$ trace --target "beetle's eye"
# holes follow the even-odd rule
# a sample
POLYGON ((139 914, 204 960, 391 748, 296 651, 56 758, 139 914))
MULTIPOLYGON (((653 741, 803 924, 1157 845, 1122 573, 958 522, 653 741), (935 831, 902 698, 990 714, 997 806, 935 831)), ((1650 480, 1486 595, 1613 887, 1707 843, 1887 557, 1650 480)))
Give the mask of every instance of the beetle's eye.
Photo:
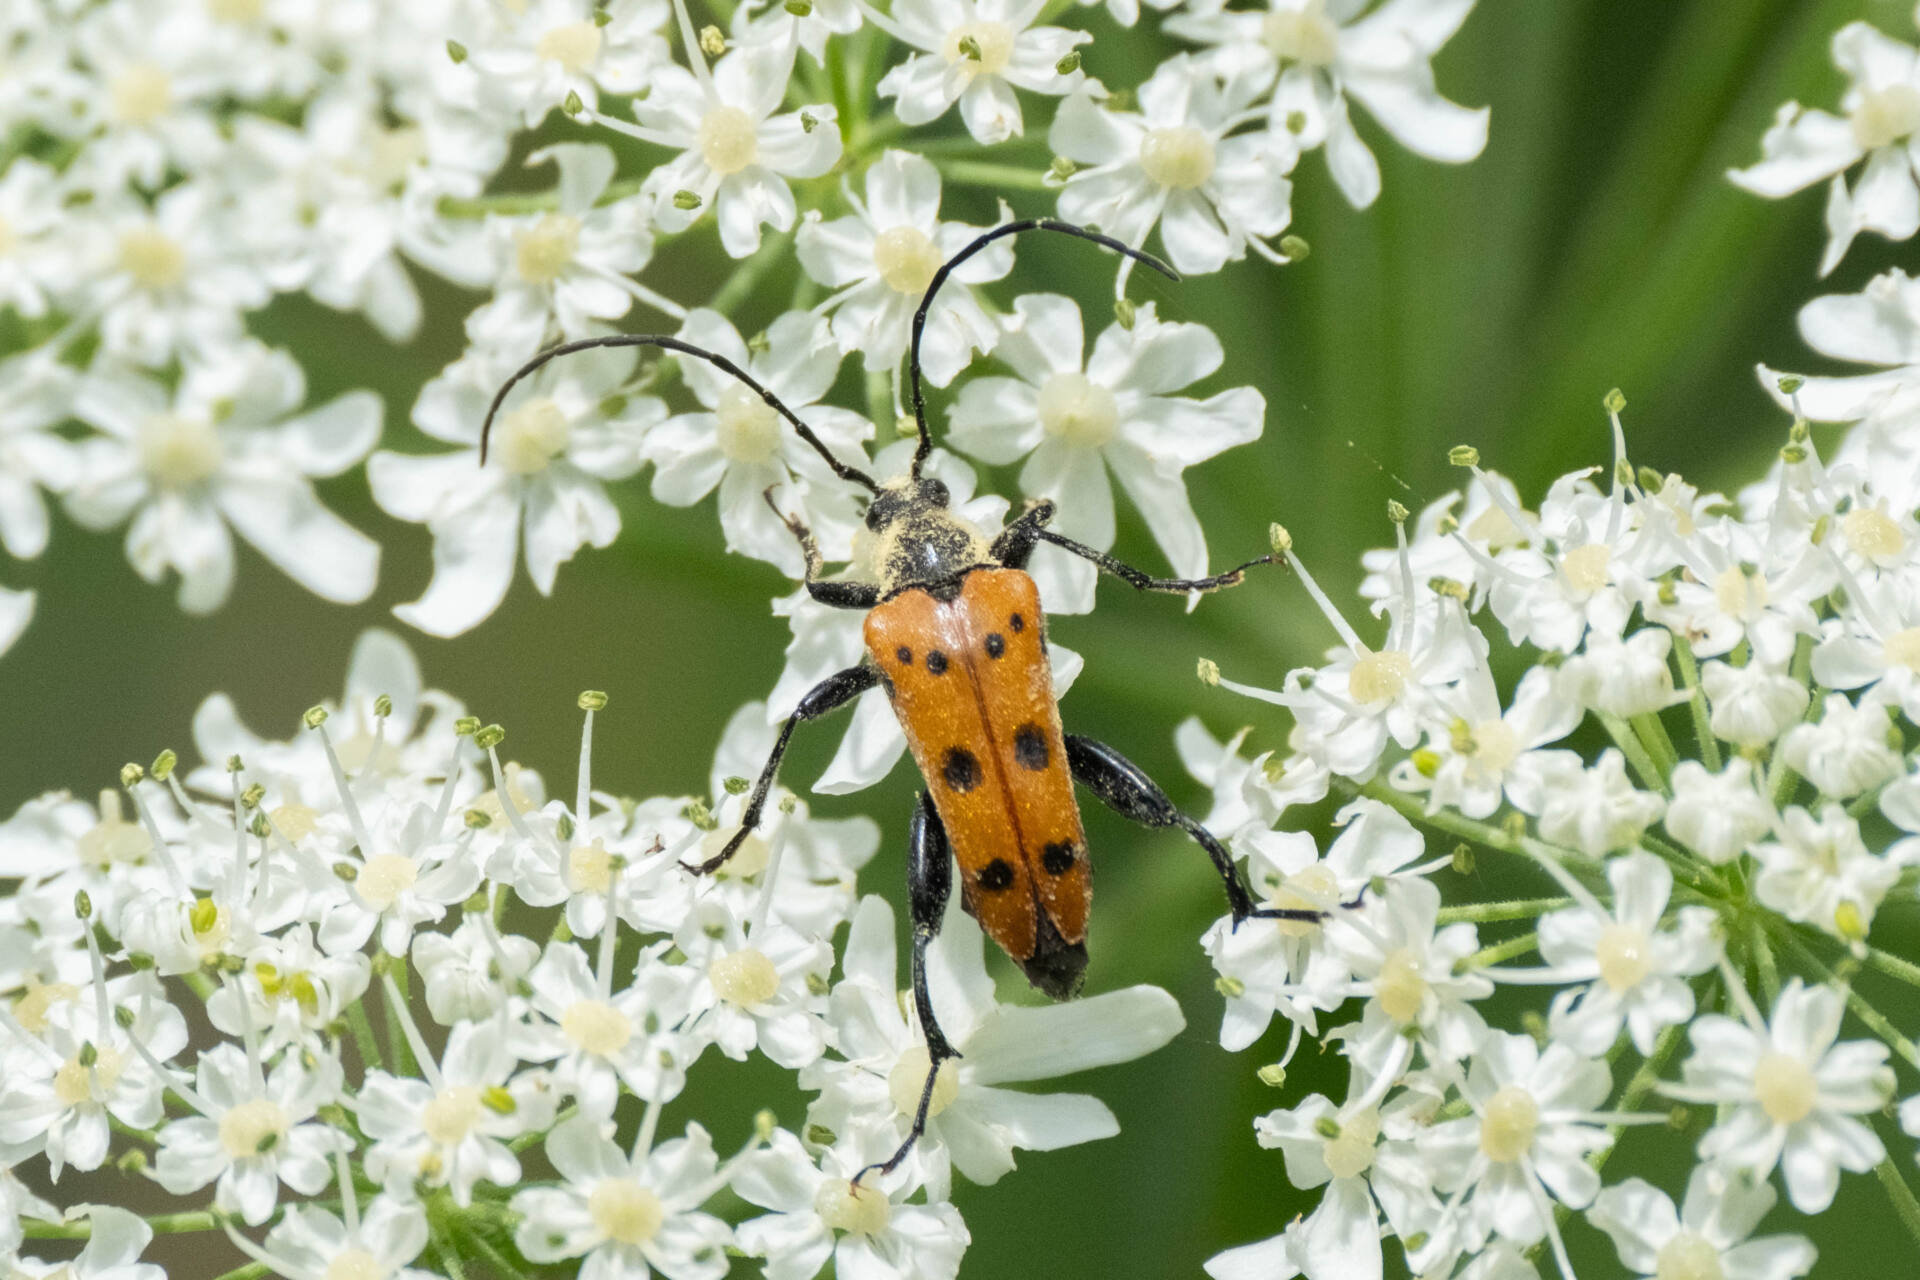
POLYGON ((939 479, 923 481, 921 493, 926 500, 939 507, 943 508, 949 505, 950 499, 950 492, 948 486, 939 479))

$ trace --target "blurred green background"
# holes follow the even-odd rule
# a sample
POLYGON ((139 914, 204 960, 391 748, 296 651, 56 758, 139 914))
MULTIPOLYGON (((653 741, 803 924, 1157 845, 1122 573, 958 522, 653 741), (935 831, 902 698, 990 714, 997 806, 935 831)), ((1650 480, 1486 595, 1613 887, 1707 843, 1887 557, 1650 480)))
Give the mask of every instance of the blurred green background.
MULTIPOLYGON (((1864 237, 1832 281, 1817 282, 1821 194, 1768 204, 1728 185, 1723 170, 1752 161, 1775 106, 1789 97, 1831 106, 1844 84, 1826 57, 1830 33, 1861 15, 1910 40, 1911 4, 1774 0, 1485 0, 1435 64, 1443 93, 1493 110, 1490 146, 1478 163, 1453 169, 1409 158, 1356 112, 1384 167, 1384 196, 1365 214, 1345 207, 1316 155, 1296 173, 1295 228, 1313 247, 1307 262, 1280 270, 1254 260, 1175 288, 1139 273, 1133 296, 1219 329, 1229 364, 1207 389, 1253 382, 1270 405, 1264 439, 1188 474, 1217 564, 1265 550, 1267 523, 1278 518, 1336 600, 1351 602, 1361 548, 1389 542, 1388 498, 1415 509, 1456 483, 1445 449, 1467 441, 1533 496, 1558 472, 1608 459, 1602 393, 1621 386, 1633 460, 1732 490, 1764 468, 1787 426, 1755 384, 1753 363, 1820 369, 1794 333, 1795 308, 1816 293, 1854 289, 1913 250, 1864 237)), ((1156 981, 1181 999, 1190 1029, 1158 1055, 1075 1082, 1111 1103, 1123 1123, 1118 1139, 1024 1160, 1016 1176, 956 1195, 975 1237, 964 1275, 1191 1275, 1218 1249, 1273 1234, 1312 1202, 1286 1185, 1279 1155, 1256 1148, 1249 1119, 1320 1088, 1340 1097, 1345 1073, 1308 1045, 1281 1091, 1253 1076, 1284 1047, 1281 1032, 1235 1057, 1216 1046, 1220 1001, 1195 940, 1221 909, 1218 886, 1192 847, 1088 813, 1100 870, 1092 990, 1156 981)), ((451 643, 408 634, 430 680, 509 729, 508 753, 570 787, 582 688, 608 690, 594 766, 601 786, 637 795, 701 790, 716 736, 736 704, 771 687, 788 634, 765 601, 790 589, 771 568, 726 555, 710 508, 665 510, 634 483, 621 492, 628 527, 611 551, 583 553, 544 600, 522 578, 502 611, 451 643)), ((118 542, 62 523, 42 562, 8 566, 8 584, 41 589, 36 623, 5 660, 0 813, 45 789, 112 787, 120 763, 189 744, 191 712, 210 690, 230 691, 255 729, 290 735, 303 707, 338 693, 352 637, 420 593, 429 575, 427 533, 381 516, 357 473, 330 486, 328 500, 386 547, 377 597, 357 610, 323 605, 244 552, 235 599, 211 618, 189 619, 127 567, 118 542)), ((1089 660, 1064 709, 1071 728, 1116 743, 1195 806, 1206 801, 1173 757, 1172 728, 1195 711, 1219 734, 1254 724, 1253 750, 1281 744, 1282 714, 1196 683, 1194 658, 1209 655, 1236 677, 1277 686, 1288 667, 1315 660, 1332 636, 1293 581, 1273 573, 1186 616, 1177 602, 1104 586, 1096 615, 1059 620, 1056 635, 1089 660)), ((459 318, 476 299, 429 284, 429 326, 411 347, 391 349, 363 326, 298 302, 275 305, 257 330, 297 350, 319 399, 368 381, 388 397, 391 447, 429 449, 406 421, 415 389, 460 350, 459 318)), ((1913 1274, 1913 1254, 1871 1178, 1854 1178, 1812 1231, 1827 1258, 1815 1275, 1913 1274)), ((762 1101, 797 1125, 802 1104, 768 1074, 719 1064, 667 1121, 705 1118, 728 1150, 762 1101)), ((815 800, 820 813, 873 813, 887 834, 866 886, 896 898, 912 777, 905 765, 871 793, 815 800)), ((1105 313, 1112 266, 1086 251, 1026 245, 1010 286, 1078 293, 1091 318, 1105 313)), ((1121 33, 1096 14, 1088 70, 1114 84, 1137 83, 1166 50, 1146 32, 1121 33)), ((727 267, 705 231, 667 249, 646 278, 680 299, 698 298, 727 267)), ((1628 1141, 1607 1177, 1643 1172, 1679 1196, 1689 1140, 1657 1132, 1628 1141)), ((802 734, 784 777, 802 787, 826 764, 838 727, 802 734)), ((738 318, 749 332, 784 306, 795 268, 782 261, 738 318)), ((1579 1225, 1571 1240, 1587 1277, 1619 1273, 1605 1240, 1579 1225)), ((988 222, 995 192, 949 187, 947 213, 988 222)), ((1159 563, 1149 538, 1124 512, 1118 552, 1148 567, 1159 563)), ((1474 884, 1442 876, 1451 901, 1500 888, 1494 869, 1474 884)), ((1011 194, 1019 213, 1050 212, 1046 197, 1011 194)), ((1031 117, 1029 155, 1044 164, 1041 121, 1031 117)), ((1003 963, 1008 998, 1036 999, 1003 963)))

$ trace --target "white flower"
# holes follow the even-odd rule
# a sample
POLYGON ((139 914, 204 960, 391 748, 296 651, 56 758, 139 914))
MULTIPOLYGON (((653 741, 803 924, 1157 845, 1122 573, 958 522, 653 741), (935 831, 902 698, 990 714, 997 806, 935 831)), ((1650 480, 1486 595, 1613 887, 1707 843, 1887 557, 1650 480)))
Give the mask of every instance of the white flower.
MULTIPOLYGON (((1089 1095, 1031 1093, 998 1086, 1047 1079, 1142 1056, 1168 1042, 1185 1024, 1176 1003, 1159 988, 1139 986, 1043 1007, 998 1004, 983 961, 983 934, 962 914, 955 894, 943 930, 929 949, 928 974, 933 1008, 949 1041, 963 1056, 941 1064, 924 1134, 896 1179, 926 1185, 930 1201, 946 1199, 951 1165, 976 1183, 989 1186, 1013 1169, 1016 1149, 1052 1150, 1117 1134, 1118 1123, 1105 1105, 1089 1095)), ((863 898, 842 954, 843 979, 831 993, 831 1017, 842 1062, 821 1061, 800 1073, 802 1087, 822 1091, 808 1109, 808 1121, 833 1131, 850 1164, 887 1158, 905 1137, 929 1071, 929 1055, 920 1031, 908 1022, 899 999, 892 910, 882 898, 863 898)))
POLYGON ((1700 669, 1700 682, 1711 707, 1710 726, 1715 736, 1747 749, 1768 746, 1804 716, 1811 696, 1804 682, 1755 659, 1738 668, 1724 662, 1710 662, 1700 669))
POLYGON ((841 157, 841 139, 835 107, 816 103, 786 114, 774 115, 786 96, 796 48, 792 38, 735 48, 708 73, 696 50, 694 72, 670 63, 653 71, 649 95, 633 103, 639 126, 628 126, 604 116, 594 117, 600 122, 682 154, 650 171, 641 190, 654 201, 655 224, 667 232, 684 230, 713 208, 723 248, 731 257, 744 257, 758 249, 764 224, 784 232, 793 225, 797 209, 787 178, 814 178, 829 171, 841 157))
POLYGON ((1023 118, 1015 89, 1051 95, 1068 94, 1085 78, 1078 69, 1062 71, 1059 64, 1078 45, 1092 39, 1091 33, 1060 27, 1032 27, 1040 8, 1013 0, 895 0, 888 17, 862 5, 869 20, 906 44, 920 51, 889 71, 878 83, 878 96, 895 98, 894 113, 908 126, 930 125, 958 101, 963 121, 977 144, 993 145, 1023 132, 1023 118))
POLYGON ((585 1280, 646 1280, 654 1268, 674 1280, 717 1280, 728 1273, 731 1231, 725 1222, 698 1209, 723 1183, 709 1136, 698 1124, 689 1124, 686 1136, 630 1158, 602 1133, 601 1122, 582 1115, 560 1124, 545 1140, 546 1153, 563 1180, 559 1186, 523 1189, 514 1195, 510 1208, 523 1218, 515 1230, 515 1243, 526 1258, 538 1264, 585 1256, 578 1273, 585 1280))
POLYGON ((695 904, 675 936, 695 979, 690 997, 698 1035, 715 1043, 726 1056, 743 1061, 755 1048, 779 1066, 795 1070, 818 1060, 827 1048, 828 1028, 825 1019, 827 981, 835 960, 831 944, 822 938, 808 937, 776 920, 748 925, 727 909, 715 894, 695 904))
POLYGON ((424 1249, 430 1236, 425 1212, 420 1205, 407 1203, 385 1194, 376 1196, 355 1219, 344 1221, 333 1213, 311 1205, 296 1206, 267 1234, 265 1251, 282 1271, 318 1275, 373 1276, 383 1280, 432 1280, 432 1273, 407 1267, 424 1249))
POLYGON ((1669 833, 1711 864, 1724 865, 1745 853, 1752 844, 1773 830, 1777 817, 1771 801, 1759 790, 1760 779, 1749 760, 1737 756, 1728 760, 1720 773, 1709 773, 1704 766, 1693 760, 1679 761, 1671 777, 1673 796, 1661 821, 1669 833))
POLYGON ((1749 1014, 1750 1024, 1722 1015, 1700 1015, 1688 1028, 1693 1052, 1683 1067, 1684 1084, 1662 1086, 1668 1094, 1683 1101, 1721 1107, 1719 1122, 1700 1140, 1700 1158, 1763 1178, 1780 1165, 1793 1207, 1806 1214, 1821 1214, 1832 1202, 1842 1169, 1863 1173, 1884 1159, 1885 1149, 1869 1124, 1855 1117, 1879 1110, 1893 1094, 1894 1079, 1885 1045, 1863 1040, 1836 1044, 1845 1004, 1841 992, 1825 986, 1806 987, 1798 977, 1789 980, 1778 995, 1770 1025, 1760 1025, 1757 1013, 1749 1014))
MULTIPOLYGON (((924 157, 891 149, 867 170, 864 204, 848 195, 854 213, 827 222, 810 213, 796 235, 796 254, 810 277, 837 292, 816 310, 832 312, 832 336, 843 353, 861 350, 867 370, 895 369, 907 351, 914 312, 938 268, 985 230, 965 223, 940 221, 941 182, 938 169, 924 157)), ((1000 327, 982 306, 972 286, 1003 278, 1014 265, 1010 239, 986 248, 956 269, 928 311, 921 352, 924 375, 934 386, 946 386, 966 365, 972 353, 989 351, 1000 338, 1000 327)))
POLYGON ((99 192, 132 185, 150 190, 162 187, 170 169, 189 174, 208 171, 222 154, 219 126, 212 108, 221 88, 215 77, 215 63, 204 56, 200 13, 159 0, 127 0, 87 12, 71 46, 87 69, 77 103, 84 113, 81 119, 64 123, 88 138, 76 161, 83 183, 99 192))
MULTIPOLYGON (((678 1030, 689 1009, 687 989, 695 977, 659 961, 656 947, 643 954, 634 981, 619 992, 611 989, 611 974, 595 975, 579 946, 554 943, 528 976, 532 1007, 554 1024, 544 1034, 529 1028, 520 1032, 525 1058, 559 1058, 553 1070, 556 1083, 573 1095, 584 1113, 599 1118, 610 1117, 619 1098, 621 1083, 642 1098, 665 1102, 684 1087, 686 1065, 696 1057, 699 1048, 678 1030)), ((602 956, 610 959, 611 950, 603 947, 602 956)))
POLYGON ((35 602, 35 593, 28 591, 15 591, 0 587, 0 654, 4 654, 24 632, 31 620, 35 602))
POLYGON ((1565 669, 1581 701, 1591 708, 1622 718, 1655 713, 1677 700, 1668 663, 1672 635, 1663 627, 1646 627, 1623 639, 1599 632, 1589 636, 1581 654, 1570 660, 1565 669))
POLYGON ((10 1269, 29 1280, 167 1280, 167 1271, 158 1265, 136 1261, 153 1238, 152 1228, 137 1215, 113 1206, 96 1204, 85 1207, 88 1226, 87 1242, 70 1262, 44 1262, 28 1258, 7 1259, 10 1269))
POLYGON ((1358 0, 1272 0, 1266 13, 1207 5, 1167 20, 1168 32, 1216 47, 1214 58, 1229 72, 1246 68, 1277 78, 1271 100, 1271 128, 1304 150, 1325 144, 1334 182, 1354 208, 1366 208, 1379 196, 1379 164, 1351 123, 1346 98, 1357 100, 1397 142, 1423 157, 1447 163, 1464 163, 1477 157, 1486 145, 1489 109, 1467 109, 1442 97, 1435 87, 1430 61, 1470 13, 1474 0, 1393 0, 1370 9, 1358 0))
POLYGON ((26 319, 36 319, 48 313, 48 294, 56 294, 70 282, 72 269, 71 248, 57 232, 61 225, 61 184, 56 171, 30 155, 15 155, 0 178, 0 259, 0 303, 26 319))
POLYGON ((365 457, 381 431, 381 401, 369 391, 351 391, 313 410, 298 411, 307 394, 303 374, 289 353, 256 345, 239 347, 217 363, 190 362, 177 390, 170 395, 159 382, 125 367, 101 364, 82 381, 76 393, 74 414, 101 432, 78 445, 76 477, 64 500, 76 520, 101 530, 131 519, 126 542, 129 559, 144 578, 158 583, 170 568, 180 574, 179 604, 191 612, 211 611, 225 600, 231 586, 235 557, 229 526, 290 577, 324 599, 355 604, 372 593, 379 555, 379 546, 321 505, 311 480, 337 475, 365 457))
POLYGON ((1826 215, 1829 240, 1819 268, 1823 276, 1836 267, 1858 232, 1869 229, 1894 240, 1904 240, 1920 228, 1920 185, 1916 184, 1912 136, 1920 124, 1920 62, 1913 47, 1893 40, 1865 22, 1853 22, 1834 34, 1832 59, 1850 81, 1838 116, 1791 101, 1783 105, 1762 141, 1763 160, 1747 169, 1728 171, 1732 181, 1759 195, 1776 199, 1832 176, 1826 215), (1856 185, 1849 191, 1844 172, 1863 158, 1867 161, 1856 185))
POLYGON ((1646 851, 1636 850, 1605 864, 1613 899, 1610 911, 1593 899, 1539 918, 1539 951, 1554 982, 1570 984, 1554 995, 1549 1020, 1549 1033, 1584 1056, 1599 1057, 1610 1053, 1624 1025, 1642 1056, 1652 1056, 1660 1031, 1691 1019, 1696 1003, 1687 979, 1712 969, 1723 951, 1715 911, 1706 907, 1684 907, 1676 911, 1672 929, 1660 928, 1671 897, 1673 873, 1668 864, 1646 851))
POLYGON ((1440 891, 1424 877, 1397 877, 1365 902, 1363 922, 1336 915, 1328 925, 1330 940, 1351 969, 1366 1001, 1359 1024, 1348 1027, 1347 1056, 1372 1079, 1396 1079, 1410 1060, 1414 1034, 1431 1059, 1452 1062, 1469 1056, 1486 1031, 1485 1021, 1471 1003, 1491 995, 1494 984, 1482 973, 1462 965, 1479 947, 1475 926, 1461 922, 1437 928, 1440 891))
MULTIPOLYGON (((1229 136, 1263 86, 1251 75, 1232 76, 1221 84, 1206 67, 1184 54, 1164 62, 1138 90, 1140 113, 1106 110, 1086 88, 1065 99, 1048 134, 1051 149, 1079 165, 1058 198, 1060 215, 1073 222, 1094 225, 1128 244, 1141 247, 1157 222, 1166 259, 1181 273, 1209 273, 1243 257, 1249 247, 1274 260, 1284 260, 1263 241, 1282 232, 1291 220, 1291 184, 1286 177, 1297 156, 1289 135, 1266 132, 1229 136)), ((1119 268, 1123 281, 1134 260, 1125 258, 1119 268)))
POLYGON ((619 510, 605 492, 604 482, 629 477, 641 468, 640 443, 645 432, 665 417, 665 406, 654 397, 618 395, 636 364, 633 349, 597 349, 554 362, 528 379, 524 391, 509 402, 494 424, 488 466, 479 466, 477 445, 485 407, 518 361, 474 349, 425 386, 412 414, 417 427, 435 438, 467 448, 426 457, 379 451, 368 460, 367 473, 376 503, 398 519, 427 524, 434 537, 434 576, 422 598, 394 608, 395 615, 432 635, 452 636, 474 627, 498 607, 511 582, 523 532, 528 571, 538 591, 550 595, 559 569, 582 545, 609 546, 620 530, 619 510))
POLYGON ((412 941, 411 958, 424 983, 424 998, 434 1019, 447 1026, 462 1021, 483 1021, 503 1009, 513 986, 527 977, 540 953, 534 940, 516 935, 497 935, 485 913, 467 914, 450 934, 417 932, 412 941))
POLYGON ((1829 694, 1819 721, 1799 724, 1788 730, 1780 744, 1781 756, 1789 765, 1815 785, 1824 797, 1847 799, 1885 783, 1901 772, 1901 754, 1888 740, 1895 727, 1885 707, 1864 700, 1856 708, 1844 694, 1829 694))
POLYGON ((1857 823, 1839 804, 1825 803, 1816 817, 1803 807, 1789 807, 1781 816, 1775 840, 1754 845, 1750 851, 1762 868, 1753 885, 1758 901, 1793 921, 1811 923, 1839 937, 1864 937, 1879 903, 1900 877, 1900 862, 1893 857, 1877 855, 1866 847, 1857 823))
POLYGON ((1482 660, 1440 700, 1456 713, 1446 729, 1430 728, 1425 751, 1395 767, 1391 776, 1396 790, 1427 791, 1429 813, 1452 807, 1471 819, 1485 819, 1499 810, 1504 796, 1525 809, 1541 792, 1543 771, 1551 771, 1566 753, 1540 749, 1571 734, 1585 716, 1579 702, 1570 695, 1569 682, 1547 669, 1534 667, 1521 677, 1508 708, 1503 713, 1493 675, 1482 660))
POLYGON ((1648 826, 1661 817, 1666 805, 1660 796, 1635 789, 1626 777, 1626 762, 1619 750, 1607 748, 1592 768, 1584 767, 1578 757, 1569 752, 1541 774, 1541 792, 1520 804, 1523 811, 1537 812, 1540 835, 1548 841, 1568 845, 1594 858, 1635 843, 1648 826))
MULTIPOLYGON (((1180 475, 1184 469, 1261 435, 1266 401, 1255 388, 1241 386, 1200 401, 1175 394, 1218 370, 1225 357, 1218 339, 1202 325, 1160 321, 1151 302, 1139 306, 1133 326, 1109 325, 1085 356, 1080 310, 1071 299, 1042 293, 1020 297, 996 353, 1017 376, 974 378, 964 387, 953 411, 948 443, 994 465, 1027 459, 1018 481, 1023 494, 1054 499, 1060 507, 1052 528, 1103 551, 1111 546, 1116 532, 1109 468, 1138 507, 1177 575, 1196 578, 1207 572, 1206 541, 1180 475)), ((1097 569, 1085 560, 1042 545, 1032 565, 1051 612, 1085 612, 1092 607, 1097 569)))
POLYGON ((659 33, 670 12, 662 0, 616 0, 596 7, 587 0, 537 0, 532 4, 511 7, 510 17, 491 7, 485 11, 497 20, 494 29, 468 46, 489 106, 517 114, 528 129, 538 125, 551 109, 561 108, 571 93, 588 111, 597 108, 599 91, 625 96, 644 90, 649 76, 668 60, 667 43, 659 33))
POLYGON ((1726 1280, 1785 1280, 1807 1274, 1818 1256, 1812 1244, 1797 1234, 1748 1239, 1777 1200, 1777 1194, 1767 1181, 1701 1164, 1691 1172, 1683 1206, 1678 1212, 1669 1196, 1638 1177, 1602 1190, 1588 1213, 1588 1221, 1611 1236, 1622 1264, 1635 1274, 1653 1280, 1678 1273, 1716 1275, 1726 1280))
POLYGON ((904 1186, 890 1192, 871 1180, 854 1187, 849 1176, 859 1171, 845 1167, 832 1150, 823 1154, 824 1168, 817 1166, 792 1133, 777 1130, 767 1146, 743 1156, 731 1175, 732 1187, 746 1202, 775 1211, 741 1223, 735 1232, 742 1251, 765 1259, 766 1280, 811 1280, 832 1257, 837 1275, 875 1280, 953 1280, 970 1236, 957 1210, 950 1203, 906 1204, 904 1186))
POLYGON ((319 1107, 336 1099, 341 1085, 338 1061, 320 1056, 311 1069, 291 1054, 265 1075, 255 1054, 228 1042, 201 1052, 197 1062, 195 1105, 203 1114, 167 1123, 160 1131, 153 1175, 172 1195, 186 1195, 217 1179, 215 1202, 221 1209, 238 1214, 251 1226, 264 1222, 274 1211, 281 1181, 300 1195, 315 1196, 332 1178, 327 1159, 345 1140, 340 1132, 314 1118, 319 1107))
MULTIPOLYGON (((785 511, 799 513, 810 526, 827 561, 842 561, 852 554, 854 531, 861 525, 853 487, 836 477, 823 458, 774 409, 744 383, 703 360, 685 356, 680 362, 682 375, 704 411, 676 415, 651 428, 642 455, 655 466, 650 488, 655 499, 678 507, 695 504, 717 488, 720 519, 729 550, 778 565, 789 577, 800 578, 805 569, 799 543, 765 498, 770 488, 785 511)), ((734 326, 719 313, 703 308, 690 314, 677 336, 728 358, 772 391, 808 424, 841 462, 858 467, 866 462, 860 443, 873 435, 873 426, 853 411, 820 402, 831 389, 841 361, 824 320, 802 311, 784 313, 767 331, 765 350, 751 351, 734 326)))

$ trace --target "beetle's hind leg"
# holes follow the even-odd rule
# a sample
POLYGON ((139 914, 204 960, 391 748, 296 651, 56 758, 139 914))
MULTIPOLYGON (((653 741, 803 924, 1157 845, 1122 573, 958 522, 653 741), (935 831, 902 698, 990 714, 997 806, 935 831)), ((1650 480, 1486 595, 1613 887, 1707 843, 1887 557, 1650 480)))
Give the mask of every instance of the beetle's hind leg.
POLYGON ((813 599, 830 607, 868 611, 880 602, 880 589, 874 584, 823 580, 821 576, 823 560, 815 538, 807 524, 799 516, 783 513, 774 499, 774 487, 770 486, 763 493, 763 500, 800 544, 804 561, 805 586, 813 599))
POLYGON ((703 875, 716 871, 729 860, 759 823, 765 803, 796 724, 822 717, 844 705, 879 683, 879 674, 875 668, 863 664, 837 672, 808 691, 785 722, 755 784, 739 828, 716 855, 699 864, 682 864, 689 871, 703 875))
POLYGON ((962 1055, 949 1044, 934 1014, 927 982, 926 951, 939 932, 952 886, 952 860, 945 828, 926 791, 920 793, 910 825, 908 875, 909 904, 913 928, 912 981, 915 1004, 930 1061, 912 1124, 904 1141, 886 1161, 866 1166, 851 1180, 857 1184, 869 1173, 889 1174, 904 1160, 924 1134, 941 1065, 962 1055))
MULTIPOLYGON (((1232 918, 1235 924, 1250 918, 1277 919, 1316 922, 1326 919, 1331 912, 1308 909, 1256 907, 1228 850, 1196 819, 1179 811, 1154 781, 1112 747, 1088 738, 1068 733, 1064 740, 1072 776, 1122 817, 1151 828, 1180 828, 1207 852, 1226 889, 1232 918)), ((1359 906, 1358 899, 1342 906, 1359 906)))

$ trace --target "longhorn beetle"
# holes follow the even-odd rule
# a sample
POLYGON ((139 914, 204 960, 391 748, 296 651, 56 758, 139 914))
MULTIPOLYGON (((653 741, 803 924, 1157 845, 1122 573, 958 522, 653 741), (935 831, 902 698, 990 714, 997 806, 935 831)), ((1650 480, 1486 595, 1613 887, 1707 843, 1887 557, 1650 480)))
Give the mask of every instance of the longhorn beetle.
POLYGON ((1083 983, 1091 886, 1086 843, 1072 784, 1076 780, 1122 817, 1151 828, 1180 828, 1206 851, 1225 887, 1232 917, 1322 921, 1325 910, 1256 907, 1228 851, 1200 822, 1176 808, 1157 784, 1110 746, 1064 731, 1052 685, 1039 592, 1024 568, 1039 542, 1060 547, 1145 592, 1208 592, 1238 585, 1247 569, 1275 561, 1266 555, 1224 573, 1195 579, 1160 579, 1049 529, 1055 503, 1030 499, 1021 514, 992 538, 952 511, 946 484, 920 475, 932 449, 919 365, 922 334, 932 300, 954 269, 998 239, 1033 230, 1063 233, 1110 248, 1178 281, 1165 263, 1110 237, 1050 218, 1003 224, 983 234, 937 269, 912 321, 908 371, 918 441, 907 476, 883 483, 839 459, 790 408, 730 359, 668 335, 617 333, 548 348, 513 374, 492 399, 481 434, 482 462, 492 420, 514 385, 558 356, 601 346, 650 346, 703 360, 740 380, 786 420, 840 478, 869 491, 864 523, 874 535, 878 582, 825 580, 816 540, 799 517, 781 516, 803 550, 807 592, 825 606, 864 611, 865 661, 828 677, 804 695, 783 725, 744 810, 741 826, 715 856, 688 870, 705 875, 723 866, 756 827, 794 728, 844 706, 875 685, 885 688, 925 782, 910 819, 908 868, 914 1001, 931 1063, 908 1135, 890 1158, 857 1174, 895 1169, 924 1132, 939 1069, 958 1054, 940 1029, 927 987, 926 951, 941 926, 958 860, 963 907, 1046 995, 1058 1001, 1075 995, 1083 983))

